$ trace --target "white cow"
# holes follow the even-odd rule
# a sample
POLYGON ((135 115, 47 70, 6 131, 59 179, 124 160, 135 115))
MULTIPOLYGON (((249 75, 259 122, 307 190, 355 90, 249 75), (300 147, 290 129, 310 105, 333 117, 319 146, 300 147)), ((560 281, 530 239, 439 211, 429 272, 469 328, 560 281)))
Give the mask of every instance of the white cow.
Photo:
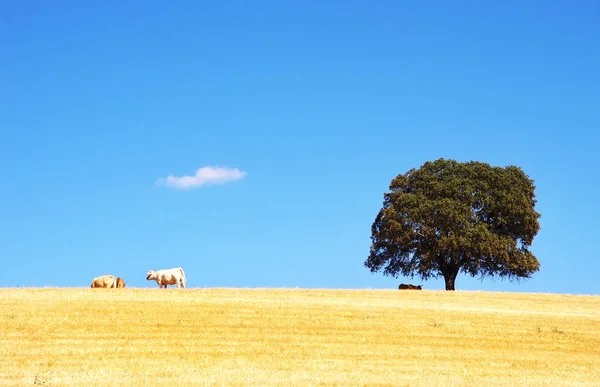
POLYGON ((91 288, 116 288, 117 286, 117 279, 112 275, 105 275, 94 278, 91 285, 91 288))
POLYGON ((157 271, 152 270, 148 270, 146 280, 155 280, 161 289, 164 285, 165 290, 168 285, 177 285, 177 288, 185 288, 186 284, 186 277, 182 267, 177 268, 157 270, 157 271))

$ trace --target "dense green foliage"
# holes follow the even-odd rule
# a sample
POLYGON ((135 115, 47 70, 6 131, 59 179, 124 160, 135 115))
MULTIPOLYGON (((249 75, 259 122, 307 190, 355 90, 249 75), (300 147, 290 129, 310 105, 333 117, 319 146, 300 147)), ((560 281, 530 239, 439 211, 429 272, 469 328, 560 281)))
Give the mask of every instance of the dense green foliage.
POLYGON ((488 164, 474 161, 462 163, 452 160, 439 159, 395 177, 390 184, 390 192, 384 194, 384 203, 372 226, 372 243, 369 256, 363 264, 373 272, 383 271, 384 275, 396 276, 418 276, 423 279, 444 276, 447 290, 453 290, 457 273, 463 272, 472 276, 496 276, 510 278, 528 278, 539 269, 540 263, 529 248, 540 227, 538 221, 540 215, 535 209, 534 182, 517 166, 493 167, 488 164))

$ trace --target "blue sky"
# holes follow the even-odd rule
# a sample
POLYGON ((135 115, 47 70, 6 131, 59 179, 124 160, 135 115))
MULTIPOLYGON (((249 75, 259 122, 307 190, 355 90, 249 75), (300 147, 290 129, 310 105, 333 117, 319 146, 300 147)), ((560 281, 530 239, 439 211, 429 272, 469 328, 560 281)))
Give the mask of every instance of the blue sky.
POLYGON ((396 279, 369 272, 363 265, 370 246, 370 228, 393 176, 440 157, 519 166, 535 181, 541 229, 531 248, 541 261, 541 271, 522 283, 458 276, 456 289, 600 294, 598 245, 600 117, 600 7, 596 1, 517 1, 495 2, 453 1, 297 2, 33 1, 25 0, 0 4, 0 279, 0 286, 88 286, 94 276, 110 273, 123 277, 131 287, 158 287, 144 279, 146 270, 183 266, 190 287, 394 288, 401 282, 423 283, 426 289, 443 289, 443 280, 396 279), (182 190, 167 185, 167 176, 193 175, 201 167, 238 168, 228 183, 206 184, 182 190))

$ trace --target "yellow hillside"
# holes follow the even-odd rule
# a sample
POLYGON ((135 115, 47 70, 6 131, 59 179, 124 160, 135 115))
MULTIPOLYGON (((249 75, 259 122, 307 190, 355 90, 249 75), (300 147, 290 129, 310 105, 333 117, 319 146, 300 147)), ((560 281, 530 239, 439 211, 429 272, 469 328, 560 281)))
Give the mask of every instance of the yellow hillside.
POLYGON ((581 296, 505 293, 377 290, 229 289, 0 289, 0 385, 106 385, 283 385, 441 385, 507 385, 600 385, 600 296, 581 296))

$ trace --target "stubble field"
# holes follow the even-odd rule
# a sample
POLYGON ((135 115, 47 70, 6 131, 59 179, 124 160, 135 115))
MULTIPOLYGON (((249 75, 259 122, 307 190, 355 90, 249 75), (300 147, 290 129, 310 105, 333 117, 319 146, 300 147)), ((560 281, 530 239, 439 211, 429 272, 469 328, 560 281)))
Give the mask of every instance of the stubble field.
POLYGON ((0 385, 344 385, 440 385, 506 385, 600 385, 600 296, 581 296, 511 293, 379 290, 239 289, 94 289, 72 288, 8 289, 0 289, 0 385))

